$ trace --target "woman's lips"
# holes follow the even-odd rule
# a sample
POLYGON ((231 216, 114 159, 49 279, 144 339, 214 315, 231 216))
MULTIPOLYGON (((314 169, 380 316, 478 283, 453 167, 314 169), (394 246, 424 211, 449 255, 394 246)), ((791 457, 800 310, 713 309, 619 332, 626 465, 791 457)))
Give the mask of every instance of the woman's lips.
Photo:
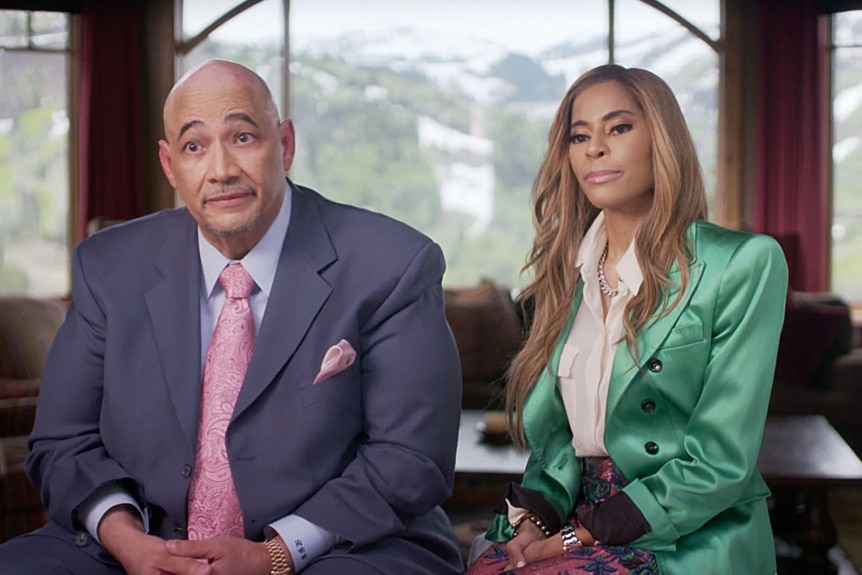
POLYGON ((600 184, 609 182, 617 179, 622 176, 622 172, 614 170, 601 170, 597 171, 591 171, 586 174, 585 181, 595 184, 600 184))

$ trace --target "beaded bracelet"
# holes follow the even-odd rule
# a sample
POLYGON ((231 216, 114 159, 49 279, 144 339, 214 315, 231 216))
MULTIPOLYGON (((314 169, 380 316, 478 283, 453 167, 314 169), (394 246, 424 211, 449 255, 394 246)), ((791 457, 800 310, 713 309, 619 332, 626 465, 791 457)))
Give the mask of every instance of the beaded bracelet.
POLYGON ((546 538, 551 536, 550 528, 535 514, 528 514, 519 519, 516 523, 512 525, 513 529, 513 538, 518 536, 518 528, 526 519, 540 529, 540 530, 546 538))

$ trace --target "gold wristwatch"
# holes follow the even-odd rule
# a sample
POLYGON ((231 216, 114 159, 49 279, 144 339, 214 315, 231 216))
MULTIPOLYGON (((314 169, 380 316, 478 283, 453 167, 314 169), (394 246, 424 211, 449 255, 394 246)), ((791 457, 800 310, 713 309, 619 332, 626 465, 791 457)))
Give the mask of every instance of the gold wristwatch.
POLYGON ((264 544, 270 557, 271 565, 270 575, 293 575, 293 570, 289 565, 286 554, 282 546, 276 538, 271 539, 265 539, 264 544))

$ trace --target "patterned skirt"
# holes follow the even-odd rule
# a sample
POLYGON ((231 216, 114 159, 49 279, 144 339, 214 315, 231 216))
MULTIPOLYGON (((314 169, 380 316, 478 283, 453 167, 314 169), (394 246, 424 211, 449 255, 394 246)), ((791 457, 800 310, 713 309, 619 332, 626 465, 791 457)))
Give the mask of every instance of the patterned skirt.
MULTIPOLYGON (((653 552, 626 546, 596 545, 575 550, 529 564, 519 569, 507 568, 509 560, 503 543, 495 543, 469 566, 468 575, 575 575, 579 574, 602 575, 608 574, 619 575, 659 575, 658 565, 653 552)), ((587 457, 581 459, 583 492, 576 505, 576 510, 581 511, 613 495, 628 481, 609 457, 587 457)), ((567 523, 578 527, 577 513, 567 523)))

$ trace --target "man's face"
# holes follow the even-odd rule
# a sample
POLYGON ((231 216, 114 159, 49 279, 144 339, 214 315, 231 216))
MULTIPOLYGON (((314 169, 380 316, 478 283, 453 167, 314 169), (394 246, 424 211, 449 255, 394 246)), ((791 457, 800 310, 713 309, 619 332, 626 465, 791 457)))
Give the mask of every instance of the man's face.
POLYGON ((188 78, 170 95, 165 107, 165 129, 167 141, 160 141, 160 160, 170 182, 200 227, 205 238, 229 258, 240 259, 261 239, 279 212, 286 184, 284 172, 291 166, 294 150, 294 133, 291 121, 278 122, 277 113, 267 91, 248 71, 235 65, 215 64, 202 68, 188 78))

